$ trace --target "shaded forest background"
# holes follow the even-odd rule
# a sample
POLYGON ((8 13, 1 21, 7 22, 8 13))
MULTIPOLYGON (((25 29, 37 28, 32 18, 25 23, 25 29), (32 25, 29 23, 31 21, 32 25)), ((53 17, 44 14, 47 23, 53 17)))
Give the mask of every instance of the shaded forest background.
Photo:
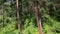
MULTIPOLYGON (((38 0, 35 2, 39 5, 39 9, 41 16, 40 15, 41 19, 43 31, 43 34, 60 34, 60 0, 45 0, 47 1, 41 0, 40 1, 38 0)), ((19 0, 19 12, 21 19, 21 33, 24 34, 38 34, 38 27, 36 21, 35 10, 34 12, 33 5, 33 1, 31 0, 19 0)), ((17 23, 18 24, 17 20, 16 7, 16 0, 14 0, 11 2, 8 0, 4 0, 4 28, 1 26, 3 25, 2 22, 2 0, 0 0, 0 34, 18 34, 18 29, 17 25, 18 27, 17 23)))

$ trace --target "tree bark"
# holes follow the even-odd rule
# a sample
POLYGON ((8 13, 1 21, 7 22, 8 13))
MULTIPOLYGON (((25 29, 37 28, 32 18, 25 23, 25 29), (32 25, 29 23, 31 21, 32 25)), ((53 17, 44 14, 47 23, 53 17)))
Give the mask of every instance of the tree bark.
POLYGON ((44 0, 45 4, 46 13, 49 14, 49 10, 46 0, 44 0))
POLYGON ((2 18, 2 23, 3 25, 2 26, 4 27, 4 1, 2 1, 2 15, 3 13, 2 18))
POLYGON ((16 0, 17 9, 17 13, 18 23, 18 34, 19 34, 21 30, 20 31, 21 26, 21 22, 19 14, 19 9, 18 0, 16 0))
POLYGON ((43 34, 42 29, 41 20, 40 16, 42 15, 39 13, 39 6, 36 2, 36 0, 32 1, 34 2, 34 6, 36 17, 38 28, 39 34, 43 34))

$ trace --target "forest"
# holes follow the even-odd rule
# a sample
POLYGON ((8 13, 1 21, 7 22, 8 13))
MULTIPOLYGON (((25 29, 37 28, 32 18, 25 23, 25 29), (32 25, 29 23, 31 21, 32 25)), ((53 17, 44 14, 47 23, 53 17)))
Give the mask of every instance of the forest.
POLYGON ((60 0, 0 0, 0 34, 60 34, 60 0))

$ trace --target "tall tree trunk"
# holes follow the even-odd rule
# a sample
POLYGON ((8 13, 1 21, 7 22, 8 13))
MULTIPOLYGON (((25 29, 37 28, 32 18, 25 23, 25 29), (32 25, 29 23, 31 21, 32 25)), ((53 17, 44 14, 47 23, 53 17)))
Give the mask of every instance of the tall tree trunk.
POLYGON ((49 10, 48 7, 47 2, 48 1, 44 0, 45 4, 46 13, 49 14, 49 10))
POLYGON ((21 23, 21 22, 19 14, 19 9, 18 0, 16 0, 17 9, 17 13, 18 23, 18 34, 20 33, 21 23))
POLYGON ((34 2, 34 6, 36 17, 38 27, 39 33, 39 34, 43 34, 42 29, 41 20, 40 16, 41 16, 39 13, 39 8, 38 10, 39 6, 36 1, 37 0, 32 1, 34 2))
POLYGON ((4 1, 2 0, 2 15, 3 13, 2 18, 2 23, 3 25, 2 26, 4 27, 4 1))

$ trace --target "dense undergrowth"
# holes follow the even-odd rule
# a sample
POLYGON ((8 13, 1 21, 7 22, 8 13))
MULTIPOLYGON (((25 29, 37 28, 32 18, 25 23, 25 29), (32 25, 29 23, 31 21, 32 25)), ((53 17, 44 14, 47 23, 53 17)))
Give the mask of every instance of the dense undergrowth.
MULTIPOLYGON (((43 6, 41 9, 40 7, 41 15, 41 19, 43 31, 43 34, 60 34, 60 19, 59 21, 60 17, 59 13, 58 13, 55 11, 52 12, 52 10, 48 12, 50 12, 51 13, 47 14, 45 9, 44 8, 43 6), (58 17, 59 17, 59 18, 58 19, 58 17)), ((0 15, 0 34, 18 34, 17 20, 17 18, 15 14, 17 13, 14 13, 17 11, 15 10, 14 9, 13 7, 11 8, 9 3, 7 2, 5 2, 5 7, 6 5, 5 10, 4 16, 5 14, 4 19, 4 29, 2 26, 2 15, 0 15), (14 12, 12 11, 16 11, 14 12)), ((35 13, 29 13, 29 11, 27 11, 26 7, 23 5, 21 18, 21 32, 19 33, 24 34, 38 34, 38 27, 36 21, 35 13)), ((24 5, 24 2, 26 2, 25 0, 23 3, 24 5)), ((48 3, 49 5, 51 4, 49 3, 48 3)), ((31 12, 33 12, 32 10, 31 12)), ((0 8, 0 10, 1 10, 1 9, 0 8)))

